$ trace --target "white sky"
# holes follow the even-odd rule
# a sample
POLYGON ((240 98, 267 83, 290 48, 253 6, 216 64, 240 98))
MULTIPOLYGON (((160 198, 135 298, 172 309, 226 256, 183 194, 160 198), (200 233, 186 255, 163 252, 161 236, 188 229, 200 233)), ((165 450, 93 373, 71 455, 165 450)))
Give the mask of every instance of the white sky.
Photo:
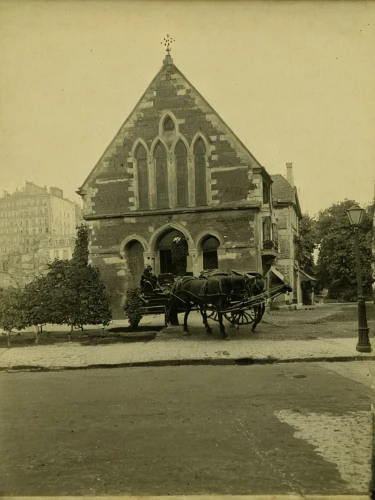
POLYGON ((160 43, 167 32, 177 40, 171 51, 175 64, 239 137, 270 174, 285 173, 285 163, 292 161, 302 209, 311 215, 337 201, 350 197, 363 205, 374 197, 375 163, 375 2, 285 2, 119 1, 0 1, 0 190, 13 191, 27 180, 43 185, 55 185, 64 189, 65 196, 78 202, 75 191, 83 182, 162 65, 164 49, 160 43))

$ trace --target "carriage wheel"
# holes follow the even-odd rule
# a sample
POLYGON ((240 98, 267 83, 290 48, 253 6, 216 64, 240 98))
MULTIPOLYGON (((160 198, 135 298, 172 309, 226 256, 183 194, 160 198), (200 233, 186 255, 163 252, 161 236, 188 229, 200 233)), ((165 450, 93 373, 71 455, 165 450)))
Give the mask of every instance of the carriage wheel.
POLYGON ((219 319, 218 316, 218 312, 215 310, 211 311, 207 311, 207 319, 212 319, 210 320, 217 321, 218 323, 219 319))
POLYGON ((254 309, 249 309, 245 310, 240 310, 235 312, 227 313, 224 314, 225 318, 232 323, 233 323, 240 326, 241 325, 245 325, 253 323, 256 317, 256 313, 255 313, 254 309))

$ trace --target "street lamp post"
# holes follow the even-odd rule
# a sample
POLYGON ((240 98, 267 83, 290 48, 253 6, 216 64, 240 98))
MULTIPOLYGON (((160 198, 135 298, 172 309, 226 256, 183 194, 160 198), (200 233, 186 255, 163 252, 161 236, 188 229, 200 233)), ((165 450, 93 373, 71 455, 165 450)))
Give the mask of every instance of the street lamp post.
POLYGON ((365 299, 364 300, 363 289, 362 274, 360 257, 359 234, 359 227, 361 223, 364 210, 357 205, 353 205, 347 212, 351 226, 354 228, 355 248, 356 268, 358 292, 358 343, 355 349, 359 352, 370 353, 372 349, 369 339, 369 329, 367 323, 365 299))

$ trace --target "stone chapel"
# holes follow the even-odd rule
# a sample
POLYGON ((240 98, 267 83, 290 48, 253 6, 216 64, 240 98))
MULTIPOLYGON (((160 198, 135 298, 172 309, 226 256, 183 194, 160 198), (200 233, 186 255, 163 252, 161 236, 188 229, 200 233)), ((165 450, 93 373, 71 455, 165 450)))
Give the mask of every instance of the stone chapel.
POLYGON ((277 256, 277 228, 272 206, 271 178, 265 169, 175 65, 168 52, 161 68, 94 168, 77 192, 83 199, 83 216, 90 229, 90 262, 100 268, 102 278, 112 295, 113 318, 124 318, 122 304, 126 289, 139 286, 139 280, 145 265, 150 264, 156 274, 174 271, 171 250, 173 239, 179 236, 186 239, 188 250, 185 273, 196 276, 204 269, 228 269, 249 270, 266 273, 277 256))

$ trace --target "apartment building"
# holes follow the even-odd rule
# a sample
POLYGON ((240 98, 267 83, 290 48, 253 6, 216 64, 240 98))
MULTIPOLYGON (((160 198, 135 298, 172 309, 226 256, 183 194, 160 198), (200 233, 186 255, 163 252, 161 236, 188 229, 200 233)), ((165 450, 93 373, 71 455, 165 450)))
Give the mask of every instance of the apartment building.
POLYGON ((64 198, 62 190, 56 187, 40 187, 31 182, 26 182, 25 186, 12 194, 3 191, 0 201, 0 268, 8 273, 20 276, 18 282, 24 277, 26 281, 39 273, 41 268, 45 267, 47 261, 56 258, 70 258, 74 247, 74 237, 76 233, 76 227, 80 217, 80 207, 75 203, 64 198))

